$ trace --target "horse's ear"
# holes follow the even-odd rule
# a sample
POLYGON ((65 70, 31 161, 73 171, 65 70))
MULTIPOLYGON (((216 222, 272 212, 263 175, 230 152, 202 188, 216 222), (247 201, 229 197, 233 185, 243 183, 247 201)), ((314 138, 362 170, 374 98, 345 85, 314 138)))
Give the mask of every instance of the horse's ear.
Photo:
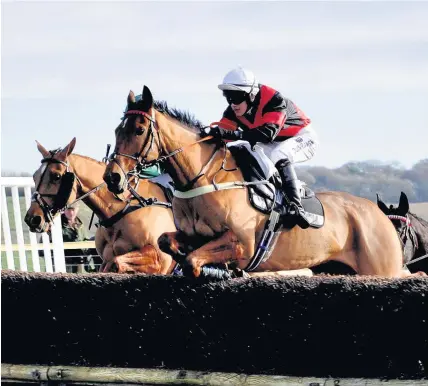
POLYGON ((36 139, 37 147, 37 148, 44 158, 49 158, 50 156, 50 152, 43 147, 45 146, 42 146, 36 139))
POLYGON ((401 192, 399 204, 398 208, 401 214, 406 215, 409 211, 409 204, 407 196, 404 192, 401 192))
POLYGON ((59 156, 64 158, 64 159, 68 157, 72 152, 74 149, 76 142, 76 138, 74 137, 69 144, 62 149, 59 153, 59 156))
POLYGON ((387 214, 389 211, 386 205, 380 198, 379 194, 376 194, 377 200, 377 204, 378 206, 384 214, 387 214))
POLYGON ((153 104, 153 98, 152 94, 150 90, 147 86, 144 86, 142 93, 142 97, 143 111, 148 111, 152 108, 153 104))
POLYGON ((133 91, 131 89, 130 91, 127 98, 127 104, 129 105, 131 103, 135 103, 135 95, 133 91))

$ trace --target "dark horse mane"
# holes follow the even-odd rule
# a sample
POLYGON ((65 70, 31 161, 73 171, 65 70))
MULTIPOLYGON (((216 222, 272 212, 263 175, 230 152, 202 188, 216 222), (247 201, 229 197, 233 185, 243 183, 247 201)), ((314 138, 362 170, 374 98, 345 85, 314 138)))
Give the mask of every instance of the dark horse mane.
MULTIPOLYGON (((155 100, 153 103, 153 107, 159 112, 163 114, 167 115, 174 119, 183 124, 190 129, 194 129, 195 131, 199 131, 206 126, 202 122, 195 118, 195 117, 192 113, 168 106, 167 102, 163 100, 155 100)), ((143 99, 129 104, 127 110, 134 110, 145 111, 144 107, 144 103, 143 99)), ((124 129, 123 121, 116 130, 116 133, 124 129)))
POLYGON ((413 225, 413 226, 417 232, 417 236, 419 240, 420 244, 422 244, 424 249, 423 253, 427 253, 428 251, 428 221, 425 220, 420 217, 409 211, 408 214, 413 218, 411 219, 415 219, 419 222, 419 226, 417 225, 413 225))
POLYGON ((158 111, 171 117, 189 127, 198 129, 199 130, 206 126, 202 122, 195 118, 193 114, 187 111, 180 110, 176 108, 169 107, 166 101, 160 100, 162 101, 154 101, 154 108, 158 111))

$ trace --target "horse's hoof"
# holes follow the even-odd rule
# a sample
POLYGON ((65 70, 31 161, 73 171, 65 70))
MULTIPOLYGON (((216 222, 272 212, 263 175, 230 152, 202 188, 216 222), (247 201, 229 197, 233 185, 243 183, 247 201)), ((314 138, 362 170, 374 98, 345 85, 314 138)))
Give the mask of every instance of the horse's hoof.
POLYGON ((171 248, 171 241, 168 234, 165 233, 160 236, 159 237, 157 241, 159 247, 162 252, 172 254, 173 252, 171 248))
POLYGON ((230 272, 224 269, 212 267, 203 266, 201 269, 199 278, 200 277, 205 279, 214 280, 227 280, 232 279, 232 276, 230 272))

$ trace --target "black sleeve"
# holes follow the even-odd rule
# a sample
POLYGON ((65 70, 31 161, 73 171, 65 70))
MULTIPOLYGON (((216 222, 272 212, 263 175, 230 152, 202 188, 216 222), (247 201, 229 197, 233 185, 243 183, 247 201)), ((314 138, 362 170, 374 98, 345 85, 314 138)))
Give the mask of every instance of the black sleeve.
POLYGON ((269 143, 273 141, 277 135, 280 130, 280 128, 277 124, 267 123, 256 128, 245 131, 242 135, 243 139, 251 143, 261 142, 262 143, 269 143))

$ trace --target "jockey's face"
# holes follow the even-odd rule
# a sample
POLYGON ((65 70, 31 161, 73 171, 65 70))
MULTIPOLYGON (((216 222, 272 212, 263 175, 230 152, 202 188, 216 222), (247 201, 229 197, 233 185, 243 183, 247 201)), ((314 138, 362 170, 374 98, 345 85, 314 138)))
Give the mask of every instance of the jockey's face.
POLYGON ((247 111, 248 107, 248 105, 246 101, 247 99, 247 95, 245 92, 236 90, 225 90, 223 93, 224 96, 233 110, 236 116, 242 116, 247 111))
POLYGON ((245 101, 238 104, 236 105, 232 103, 231 106, 231 107, 234 112, 236 116, 240 116, 244 115, 248 108, 247 102, 245 101))

